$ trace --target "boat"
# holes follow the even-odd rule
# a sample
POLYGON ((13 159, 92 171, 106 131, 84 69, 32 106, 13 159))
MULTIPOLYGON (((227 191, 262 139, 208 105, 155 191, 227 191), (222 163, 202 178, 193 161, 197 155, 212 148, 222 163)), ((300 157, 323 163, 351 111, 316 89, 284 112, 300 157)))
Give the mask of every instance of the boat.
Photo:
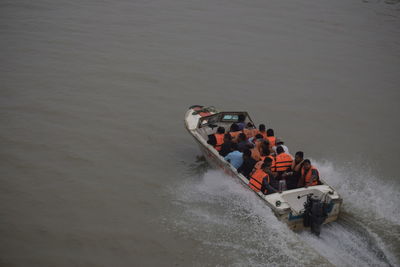
POLYGON ((227 161, 218 152, 213 146, 207 143, 208 136, 214 134, 219 126, 229 129, 232 123, 238 122, 239 115, 243 115, 246 123, 250 122, 255 125, 247 112, 241 111, 219 111, 213 107, 206 107, 198 105, 194 105, 187 110, 184 121, 185 127, 195 140, 199 146, 206 160, 211 166, 222 170, 228 175, 239 180, 250 190, 256 194, 269 206, 279 220, 287 224, 289 228, 295 231, 309 230, 316 235, 320 234, 322 225, 332 222, 337 220, 343 200, 337 191, 326 183, 321 177, 319 185, 312 186, 293 189, 265 195, 260 192, 256 192, 249 187, 249 180, 239 172, 227 161))

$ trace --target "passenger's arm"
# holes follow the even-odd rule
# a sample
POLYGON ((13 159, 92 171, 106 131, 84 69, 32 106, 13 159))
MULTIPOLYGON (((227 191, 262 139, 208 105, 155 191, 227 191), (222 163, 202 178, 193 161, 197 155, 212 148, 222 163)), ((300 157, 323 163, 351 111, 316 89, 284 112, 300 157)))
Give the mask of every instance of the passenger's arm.
POLYGON ((277 192, 277 190, 271 186, 268 182, 268 181, 267 177, 265 177, 262 182, 261 192, 265 195, 268 193, 273 193, 277 192))
POLYGON ((311 177, 310 181, 305 185, 307 186, 311 185, 314 181, 318 181, 319 179, 319 175, 317 170, 313 169, 311 171, 311 177))

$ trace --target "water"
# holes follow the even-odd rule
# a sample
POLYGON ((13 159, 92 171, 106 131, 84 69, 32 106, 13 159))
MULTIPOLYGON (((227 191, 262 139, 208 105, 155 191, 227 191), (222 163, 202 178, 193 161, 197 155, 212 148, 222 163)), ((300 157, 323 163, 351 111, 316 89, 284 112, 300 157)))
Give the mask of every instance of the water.
POLYGON ((399 103, 400 97, 400 7, 398 1, 270 1, 212 0, 90 1, 1 1, 0 6, 0 109, 0 184, 0 261, 2 266, 187 266, 308 265, 313 264, 345 266, 358 265, 396 266, 400 264, 400 236, 398 162, 399 103), (183 116, 188 106, 195 104, 213 105, 225 110, 247 110, 257 123, 265 123, 284 139, 290 151, 304 150, 307 157, 315 159, 325 179, 340 192, 344 199, 343 213, 338 221, 324 228, 320 239, 306 233, 295 234, 280 223, 263 203, 236 181, 214 170, 198 159, 199 150, 183 127, 183 116))

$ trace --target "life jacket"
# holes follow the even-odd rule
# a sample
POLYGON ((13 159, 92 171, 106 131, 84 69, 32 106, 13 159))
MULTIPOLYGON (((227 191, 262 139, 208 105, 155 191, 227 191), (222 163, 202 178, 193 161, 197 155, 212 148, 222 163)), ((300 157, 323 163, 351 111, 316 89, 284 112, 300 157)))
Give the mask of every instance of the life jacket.
POLYGON ((258 130, 256 134, 261 134, 262 135, 264 140, 267 140, 267 133, 264 131, 260 131, 258 130))
POLYGON ((275 169, 275 160, 273 156, 271 155, 267 155, 269 156, 261 156, 261 160, 256 163, 254 167, 256 169, 261 169, 262 166, 266 157, 268 157, 272 159, 272 163, 271 168, 272 171, 274 167, 275 169))
POLYGON ((270 179, 268 174, 263 171, 264 170, 258 169, 260 170, 257 170, 251 175, 248 186, 256 192, 258 192, 260 191, 262 187, 262 183, 264 178, 267 177, 268 184, 269 182, 270 184, 270 179))
MULTIPOLYGON (((302 167, 301 172, 302 177, 304 180, 305 184, 308 184, 310 181, 312 177, 312 170, 316 170, 318 174, 318 170, 313 166, 311 166, 311 167, 307 172, 308 173, 304 173, 307 171, 305 171, 304 167, 302 167)), ((314 180, 310 185, 311 186, 318 185, 318 180, 314 180)))
POLYGON ((275 166, 274 171, 275 169, 275 172, 285 171, 289 168, 291 168, 293 160, 291 156, 288 154, 284 152, 282 152, 282 153, 276 156, 275 166))
POLYGON ((255 136, 258 132, 258 130, 254 128, 249 129, 245 128, 244 130, 243 128, 243 133, 246 135, 247 139, 248 139, 255 136))
POLYGON ((237 142, 238 136, 241 132, 242 134, 242 131, 238 131, 234 132, 229 132, 232 138, 232 140, 233 142, 237 142))
POLYGON ((269 144, 271 150, 272 148, 272 147, 276 146, 276 137, 274 136, 269 136, 265 138, 265 139, 269 141, 269 144))
POLYGON ((216 145, 213 147, 218 151, 222 150, 221 149, 221 147, 224 142, 224 134, 219 134, 218 133, 214 134, 214 135, 216 139, 216 145))

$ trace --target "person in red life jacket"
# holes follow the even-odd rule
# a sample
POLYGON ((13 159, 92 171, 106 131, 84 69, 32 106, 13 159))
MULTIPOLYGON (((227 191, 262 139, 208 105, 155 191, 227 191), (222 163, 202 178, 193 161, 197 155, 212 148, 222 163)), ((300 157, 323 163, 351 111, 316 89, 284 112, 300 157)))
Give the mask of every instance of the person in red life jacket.
POLYGON ((262 145, 265 140, 263 139, 261 134, 257 134, 256 137, 258 139, 254 140, 253 141, 253 142, 255 145, 253 149, 251 149, 252 155, 252 156, 256 161, 260 161, 261 159, 261 155, 262 145))
POLYGON ((223 127, 218 127, 217 131, 214 135, 210 135, 208 140, 207 143, 213 146, 218 151, 222 150, 221 149, 221 147, 224 141, 225 128, 223 127))
POLYGON ((263 139, 267 139, 267 137, 266 126, 264 124, 260 124, 259 127, 258 134, 261 134, 263 137, 263 139))
POLYGON ((242 165, 238 168, 238 172, 244 175, 245 177, 249 179, 249 176, 251 172, 252 172, 254 167, 257 162, 251 156, 251 151, 248 149, 247 149, 243 151, 243 161, 242 165))
POLYGON ((221 146, 221 150, 219 152, 220 155, 224 157, 231 152, 232 143, 232 138, 230 134, 229 133, 225 133, 224 138, 224 142, 221 146))
POLYGON ((303 165, 301 169, 301 178, 299 181, 299 186, 297 187, 304 187, 317 185, 320 183, 319 174, 318 170, 313 166, 312 166, 310 161, 309 159, 306 159, 303 161, 303 165))
POLYGON ((238 135, 243 132, 240 129, 239 131, 239 126, 235 123, 233 123, 230 128, 229 134, 230 133, 232 137, 232 141, 235 142, 237 142, 238 135))
POLYGON ((299 181, 301 177, 301 169, 303 165, 304 159, 304 154, 301 150, 295 153, 295 158, 292 164, 290 172, 286 172, 281 176, 285 177, 287 184, 287 188, 290 189, 288 190, 297 188, 299 181))
POLYGON ((268 129, 266 133, 267 133, 267 137, 264 139, 267 139, 269 141, 270 145, 270 146, 271 151, 273 147, 276 146, 276 139, 274 135, 274 130, 272 129, 268 129))
POLYGON ((269 194, 277 192, 277 190, 271 186, 271 178, 273 179, 270 169, 272 161, 268 158, 267 158, 265 163, 263 164, 261 169, 255 171, 255 172, 251 174, 249 182, 249 187, 255 191, 256 192, 260 192, 260 191, 264 194, 269 194))
POLYGON ((274 172, 276 172, 278 177, 279 176, 280 176, 285 172, 289 170, 290 170, 291 166, 292 166, 293 158, 290 154, 284 152, 284 149, 280 146, 278 146, 277 149, 277 154, 275 160, 275 165, 274 172))
POLYGON ((245 136, 249 139, 254 137, 258 132, 258 131, 251 122, 248 122, 245 129, 243 129, 243 133, 247 135, 245 136))

